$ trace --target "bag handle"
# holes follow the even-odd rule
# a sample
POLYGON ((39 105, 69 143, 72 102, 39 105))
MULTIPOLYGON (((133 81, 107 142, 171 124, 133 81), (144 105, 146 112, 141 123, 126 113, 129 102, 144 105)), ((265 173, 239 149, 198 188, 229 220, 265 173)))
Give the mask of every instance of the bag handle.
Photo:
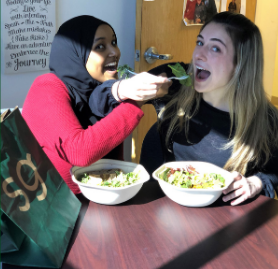
MULTIPOLYGON (((6 110, 6 111, 1 114, 1 123, 11 114, 11 110, 9 109, 6 110)), ((16 106, 13 111, 14 111, 19 108, 17 107, 19 106, 16 106)))

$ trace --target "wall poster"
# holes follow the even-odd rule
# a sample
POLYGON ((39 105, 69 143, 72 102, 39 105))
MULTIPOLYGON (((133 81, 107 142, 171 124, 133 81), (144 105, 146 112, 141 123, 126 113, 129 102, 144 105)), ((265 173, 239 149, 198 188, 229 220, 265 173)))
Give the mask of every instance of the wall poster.
POLYGON ((203 24, 208 20, 215 14, 219 12, 220 12, 220 4, 221 0, 184 0, 183 13, 183 20, 186 26, 194 25, 203 24))
POLYGON ((51 46, 56 30, 56 7, 55 0, 2 0, 5 1, 4 6, 2 22, 1 22, 4 27, 3 40, 4 46, 3 46, 5 58, 5 74, 14 74, 24 72, 30 72, 49 69, 49 58, 51 46))

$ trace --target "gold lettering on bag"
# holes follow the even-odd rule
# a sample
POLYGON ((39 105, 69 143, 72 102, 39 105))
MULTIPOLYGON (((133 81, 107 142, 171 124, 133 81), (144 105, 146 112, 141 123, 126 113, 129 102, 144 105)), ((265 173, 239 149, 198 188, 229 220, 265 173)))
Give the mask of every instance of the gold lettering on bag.
MULTIPOLYGON (((44 200, 47 194, 47 189, 45 184, 38 172, 36 167, 35 166, 32 162, 31 158, 31 154, 27 153, 26 156, 26 160, 22 160, 18 161, 16 168, 17 175, 19 179, 26 189, 30 191, 34 191, 37 190, 40 181, 42 188, 42 193, 36 197, 40 201, 44 200), (21 169, 22 165, 28 165, 34 171, 35 177, 35 181, 33 185, 31 186, 27 184, 26 183, 23 179, 21 175, 21 169)), ((26 202, 24 206, 19 206, 20 211, 28 211, 30 207, 30 203, 28 197, 24 191, 20 189, 13 192, 8 192, 7 188, 8 184, 14 182, 13 178, 9 177, 2 183, 2 187, 7 196, 11 197, 9 198, 14 198, 22 194, 25 198, 26 202)))
POLYGON ((47 190, 46 186, 44 182, 37 171, 37 169, 31 160, 31 154, 27 153, 26 156, 26 160, 20 160, 17 164, 16 171, 19 179, 26 189, 30 191, 35 191, 38 187, 39 181, 41 182, 42 188, 43 190, 41 195, 37 196, 37 198, 39 201, 44 200, 47 194, 47 190), (21 166, 23 165, 27 165, 32 168, 35 174, 35 183, 31 186, 25 183, 21 175, 21 166))
POLYGON ((28 211, 30 207, 30 204, 29 199, 25 192, 24 191, 20 189, 15 191, 11 193, 8 192, 7 187, 10 183, 14 182, 12 178, 13 177, 9 177, 2 183, 2 187, 7 196, 11 197, 9 198, 14 198, 20 195, 22 195, 24 196, 26 201, 24 206, 19 206, 20 211, 28 211))

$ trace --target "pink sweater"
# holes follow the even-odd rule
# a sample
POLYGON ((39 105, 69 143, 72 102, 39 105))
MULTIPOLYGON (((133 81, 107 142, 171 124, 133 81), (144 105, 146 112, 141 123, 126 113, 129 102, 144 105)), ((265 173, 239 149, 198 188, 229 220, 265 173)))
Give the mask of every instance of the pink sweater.
MULTIPOLYGON (((70 168, 73 166, 87 166, 102 158, 114 148, 122 143, 132 132, 139 123, 144 114, 134 101, 128 101, 124 102, 114 109, 110 114, 100 121, 84 130, 81 126, 71 107, 71 100, 66 86, 56 75, 49 73, 36 78, 27 95, 23 108, 22 115, 39 143, 57 170, 70 188, 75 194, 80 193, 79 187, 72 180, 70 174, 70 168)), ((122 159, 123 154, 120 155, 118 159, 122 159)))

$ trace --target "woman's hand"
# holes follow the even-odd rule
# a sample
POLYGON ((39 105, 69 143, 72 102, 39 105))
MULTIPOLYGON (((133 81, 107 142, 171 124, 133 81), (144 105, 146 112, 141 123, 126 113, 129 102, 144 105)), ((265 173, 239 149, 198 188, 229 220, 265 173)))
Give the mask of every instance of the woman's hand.
POLYGON ((112 93, 116 100, 123 100, 130 99, 141 102, 146 101, 152 99, 156 97, 161 97, 168 93, 168 89, 172 83, 172 82, 165 77, 152 75, 146 72, 143 72, 129 79, 124 80, 115 83, 112 87, 112 93))
POLYGON ((258 194, 262 191, 263 186, 262 182, 258 177, 254 176, 246 178, 239 173, 237 172, 233 172, 234 180, 227 189, 223 191, 224 196, 222 198, 224 202, 226 202, 235 198, 238 198, 231 202, 231 206, 237 205, 241 203, 249 198, 251 198, 258 194))
MULTIPOLYGON (((169 87, 172 85, 172 81, 170 80, 167 81, 169 82, 162 84, 162 85, 158 90, 156 96, 156 98, 160 98, 166 95, 166 93, 167 95, 169 91, 169 87)), ((164 73, 161 73, 159 76, 165 77, 166 79, 167 75, 164 71, 164 73)))

